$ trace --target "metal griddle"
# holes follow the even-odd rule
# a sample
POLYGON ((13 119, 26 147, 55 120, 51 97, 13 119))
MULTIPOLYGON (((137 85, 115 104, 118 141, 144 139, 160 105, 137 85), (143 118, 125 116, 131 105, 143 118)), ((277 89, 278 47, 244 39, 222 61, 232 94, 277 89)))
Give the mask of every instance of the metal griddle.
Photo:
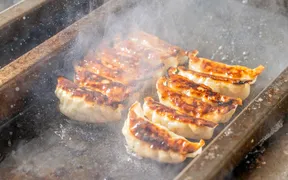
POLYGON ((215 179, 225 177, 237 164, 288 111, 288 23, 287 18, 279 14, 255 8, 237 1, 225 0, 204 2, 200 0, 160 1, 114 0, 107 3, 11 63, 0 70, 0 95, 1 109, 0 114, 1 120, 0 149, 2 161, 0 165, 0 179, 121 179, 204 179, 215 179), (102 125, 75 123, 59 113, 57 106, 58 101, 54 94, 57 76, 62 75, 71 77, 73 61, 81 60, 87 51, 96 46, 104 39, 109 39, 117 33, 125 33, 136 29, 140 29, 156 35, 169 42, 188 50, 196 48, 200 51, 200 56, 211 58, 230 64, 238 64, 253 67, 262 64, 267 68, 252 87, 250 97, 244 101, 244 105, 239 108, 230 122, 217 128, 213 139, 208 141, 203 153, 193 160, 189 159, 182 164, 172 165, 158 163, 147 159, 140 159, 126 152, 124 137, 120 132, 124 121, 102 125))

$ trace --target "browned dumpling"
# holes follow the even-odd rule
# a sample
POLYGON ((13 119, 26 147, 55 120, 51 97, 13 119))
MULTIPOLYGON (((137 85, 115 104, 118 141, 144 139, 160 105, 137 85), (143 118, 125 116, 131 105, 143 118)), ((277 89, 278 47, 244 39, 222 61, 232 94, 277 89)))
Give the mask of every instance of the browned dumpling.
POLYGON ((201 96, 202 99, 207 99, 206 102, 199 99, 197 94, 195 95, 188 96, 184 93, 179 92, 167 86, 167 78, 161 77, 157 82, 157 92, 159 99, 161 103, 167 106, 175 109, 181 112, 192 116, 198 118, 203 118, 203 119, 217 123, 221 123, 226 122, 231 118, 237 108, 237 104, 225 104, 227 105, 215 104, 209 103, 209 96, 201 96))
POLYGON ((191 80, 183 76, 181 76, 177 74, 172 74, 175 70, 175 68, 170 68, 168 74, 169 74, 169 78, 165 78, 165 84, 172 89, 184 94, 190 97, 193 97, 201 100, 208 103, 216 105, 229 106, 233 106, 237 107, 238 105, 242 105, 242 100, 239 98, 235 98, 223 95, 219 93, 215 92, 209 87, 203 84, 198 84, 191 80))
POLYGON ((139 102, 135 102, 130 108, 129 111, 128 116, 124 124, 122 131, 123 135, 124 135, 129 149, 138 155, 142 157, 150 158, 156 160, 160 162, 171 163, 179 163, 184 161, 188 157, 194 157, 199 154, 202 150, 202 146, 205 144, 203 140, 197 143, 191 142, 181 136, 177 135, 169 130, 165 127, 150 121, 144 117, 143 111, 139 102))
POLYGON ((217 125, 217 124, 203 119, 197 118, 181 113, 178 111, 172 108, 166 106, 156 101, 152 98, 150 97, 146 97, 144 101, 143 108, 145 117, 146 117, 153 122, 164 126, 174 133, 187 138, 194 139, 209 139, 212 137, 214 130, 217 125))
POLYGON ((96 74, 90 72, 86 70, 86 69, 76 65, 75 70, 76 72, 74 80, 75 83, 79 84, 79 86, 84 87, 89 90, 99 92, 104 95, 108 97, 111 101, 115 102, 119 102, 124 101, 126 100, 128 96, 137 91, 140 87, 136 85, 130 84, 132 85, 124 85, 120 83, 116 83, 111 80, 107 79, 104 78, 96 74))
POLYGON ((128 38, 115 44, 115 48, 120 49, 125 52, 132 54, 139 54, 140 57, 144 57, 146 59, 147 63, 156 64, 160 62, 164 64, 165 66, 164 70, 167 70, 168 67, 175 67, 179 65, 179 64, 183 64, 187 62, 188 58, 184 50, 176 46, 174 46, 162 40, 157 37, 142 31, 138 31, 128 35, 128 38))
POLYGON ((226 78, 237 79, 243 81, 247 81, 249 80, 251 84, 255 83, 258 75, 261 74, 264 69, 264 66, 260 65, 257 68, 253 69, 248 68, 244 66, 234 65, 229 65, 215 61, 210 60, 205 58, 201 58, 197 57, 197 56, 199 52, 196 49, 188 54, 189 58, 189 69, 203 73, 212 75, 217 76, 225 77, 226 78))
POLYGON ((243 66, 233 65, 229 65, 222 63, 203 58, 197 58, 198 51, 196 50, 188 53, 189 59, 189 70, 182 67, 178 68, 179 71, 178 74, 184 76, 197 83, 204 84, 210 87, 215 91, 228 96, 239 98, 243 100, 249 96, 250 92, 250 84, 255 83, 258 75, 261 74, 264 69, 265 68, 261 65, 254 69, 251 69, 243 66))
POLYGON ((75 65, 75 73, 74 84, 66 79, 64 84, 64 78, 59 78, 57 87, 55 92, 60 101, 60 111, 67 116, 76 120, 88 122, 107 122, 121 119, 121 111, 130 106, 132 102, 139 99, 144 93, 152 90, 158 78, 166 72, 166 68, 173 62, 173 66, 177 66, 181 57, 188 59, 187 56, 180 48, 170 45, 156 37, 143 32, 138 32, 132 34, 125 39, 115 42, 112 46, 107 43, 102 43, 97 50, 89 52, 82 61, 75 65), (70 91, 66 91, 72 83, 74 87, 74 91, 81 94, 81 98, 76 96, 70 91), (99 104, 93 100, 103 99, 103 103, 99 104), (89 96, 93 96, 94 99, 84 99, 89 96))
POLYGON ((84 88, 81 88, 74 83, 69 80, 59 76, 57 86, 55 92, 56 95, 60 101, 59 106, 60 112, 72 119, 86 122, 95 123, 99 123, 111 121, 116 121, 121 119, 121 114, 123 109, 123 105, 119 103, 110 102, 107 97, 98 92, 88 90, 84 88))
POLYGON ((236 98, 240 98, 243 100, 247 98, 249 96, 250 92, 250 83, 253 81, 251 80, 244 81, 237 79, 226 78, 221 76, 216 76, 208 74, 202 73, 201 73, 181 66, 174 70, 177 74, 185 77, 193 81, 198 84, 203 84, 209 87, 214 91, 224 95, 236 98))

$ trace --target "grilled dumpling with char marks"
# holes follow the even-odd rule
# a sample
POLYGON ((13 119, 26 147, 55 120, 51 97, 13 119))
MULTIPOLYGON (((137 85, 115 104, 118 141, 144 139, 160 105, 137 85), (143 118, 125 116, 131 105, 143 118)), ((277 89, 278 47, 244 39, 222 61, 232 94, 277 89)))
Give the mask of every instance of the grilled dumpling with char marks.
MULTIPOLYGON (((149 62, 143 54, 139 52, 138 53, 130 54, 126 52, 116 48, 106 48, 101 51, 96 53, 95 58, 100 60, 102 64, 108 68, 115 70, 119 70, 124 71, 128 73, 140 75, 146 75, 150 73, 151 74, 154 70, 154 73, 156 69, 163 68, 164 64, 161 62, 156 63, 157 61, 152 62, 154 63, 149 63, 149 62)), ((146 78, 141 76, 137 78, 140 79, 146 78)))
POLYGON ((162 40, 157 37, 142 31, 138 31, 128 35, 128 39, 123 41, 118 44, 115 45, 116 49, 118 47, 122 48, 122 50, 127 52, 136 54, 141 54, 141 57, 145 57, 148 63, 149 62, 154 63, 159 61, 159 60, 163 63, 164 63, 166 68, 171 67, 175 67, 181 64, 183 64, 187 62, 188 58, 184 50, 176 46, 174 46, 162 40))
POLYGON ((124 85, 119 83, 115 83, 96 74, 90 72, 83 68, 79 66, 75 66, 75 75, 74 82, 78 84, 82 87, 84 87, 88 89, 102 93, 102 94, 107 96, 111 101, 118 102, 125 101, 129 95, 136 92, 140 87, 141 86, 133 85, 126 86, 124 85))
POLYGON ((144 100, 143 108, 144 112, 144 115, 150 120, 155 123, 161 124, 162 125, 166 127, 173 132, 179 135, 187 138, 196 139, 209 139, 213 136, 214 129, 217 125, 218 124, 203 119, 197 118, 183 114, 176 110, 166 106, 156 101, 150 97, 146 97, 144 100))
POLYGON ((126 85, 133 84, 137 82, 137 81, 141 81, 146 80, 150 78, 154 75, 157 75, 157 73, 162 74, 162 69, 163 65, 158 65, 160 66, 151 68, 149 72, 141 71, 128 72, 124 70, 121 70, 110 68, 102 64, 100 61, 96 60, 90 61, 92 60, 85 60, 78 65, 90 72, 98 75, 102 77, 121 84, 126 85))
POLYGON ((150 121, 144 117, 143 111, 139 102, 135 102, 129 109, 128 117, 124 124, 122 131, 123 135, 124 135, 129 149, 134 152, 138 155, 142 157, 150 158, 156 160, 160 162, 171 163, 179 163, 184 161, 188 157, 194 157, 202 152, 202 147, 206 143, 202 140, 198 143, 194 143, 189 141, 183 137, 176 134, 170 131, 165 127, 150 121))
POLYGON ((229 65, 222 63, 203 58, 201 58, 197 57, 198 52, 199 51, 195 50, 189 53, 188 52, 189 60, 189 69, 203 73, 210 74, 210 75, 219 76, 227 78, 235 79, 243 81, 247 81, 251 84, 255 83, 256 80, 258 75, 261 74, 265 67, 261 65, 254 69, 251 69, 243 66, 235 65, 229 65))
POLYGON ((121 114, 123 109, 123 105, 119 103, 111 102, 105 96, 100 93, 94 91, 90 91, 84 88, 80 88, 80 87, 69 80, 59 76, 57 86, 55 92, 56 96, 58 97, 60 101, 59 108, 62 113, 68 117, 75 120, 93 123, 99 123, 111 121, 116 121, 121 119, 121 114))
POLYGON ((213 91, 211 88, 203 84, 198 84, 191 80, 183 76, 178 75, 173 73, 177 71, 177 69, 175 68, 170 68, 168 72, 169 76, 169 78, 165 78, 165 83, 166 83, 168 87, 172 88, 172 89, 185 94, 185 95, 199 99, 205 102, 217 105, 228 106, 233 106, 237 107, 237 105, 242 105, 242 100, 239 98, 235 98, 229 97, 213 91))
POLYGON ((198 72, 193 70, 187 69, 185 67, 181 66, 175 70, 175 73, 185 77, 193 81, 198 84, 203 84, 209 87, 214 91, 224 95, 236 98, 240 98, 243 100, 247 98, 249 96, 250 92, 250 83, 253 81, 251 80, 244 81, 237 79, 226 78, 221 76, 216 76, 198 72))
MULTIPOLYGON (((74 83, 68 80, 63 84, 58 84, 55 92, 60 101, 60 112, 75 120, 91 122, 119 120, 121 116, 122 109, 126 109, 134 101, 140 99, 141 95, 150 92, 155 91, 155 84, 159 77, 166 73, 166 67, 172 63, 177 67, 179 58, 183 56, 188 60, 187 55, 180 48, 170 45, 154 36, 140 32, 119 41, 112 43, 105 42, 100 45, 97 50, 93 50, 88 53, 83 60, 78 63, 75 67, 75 74, 74 83), (72 94, 71 87, 72 83, 74 89, 72 94), (77 109, 78 105, 82 107, 77 109), (75 93, 79 95, 75 97, 75 93), (98 112, 99 116, 95 116, 98 112), (97 102, 101 100, 100 104, 97 102), (94 118, 99 117, 98 120, 94 118), (113 107, 112 111, 109 110, 113 107)), ((57 83, 65 82, 60 78, 57 83)))
POLYGON ((165 77, 161 77, 157 82, 156 89, 157 87, 157 92, 160 102, 167 106, 175 109, 183 113, 199 118, 203 118, 203 119, 217 123, 224 123, 228 121, 232 116, 234 113, 236 109, 237 105, 224 104, 224 105, 219 104, 215 105, 210 103, 205 102, 199 99, 185 95, 184 93, 178 92, 167 86, 166 78, 165 77))

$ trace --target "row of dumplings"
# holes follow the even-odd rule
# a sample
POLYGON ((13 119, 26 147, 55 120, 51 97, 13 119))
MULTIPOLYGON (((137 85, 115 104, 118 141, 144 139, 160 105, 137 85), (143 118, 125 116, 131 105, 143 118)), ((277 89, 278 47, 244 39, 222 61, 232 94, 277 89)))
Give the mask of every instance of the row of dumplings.
POLYGON ((61 113, 74 120, 91 123, 104 123, 114 121, 120 121, 127 110, 135 100, 142 98, 145 90, 148 90, 163 73, 171 66, 175 67, 187 58, 184 51, 163 41, 157 37, 141 31, 131 33, 126 37, 114 39, 111 43, 103 43, 94 51, 91 50, 81 61, 74 66, 75 75, 73 81, 63 77, 59 77, 55 93, 59 100, 59 109, 61 113))
POLYGON ((237 108, 250 93, 250 85, 255 83, 257 76, 265 69, 261 65, 254 69, 250 69, 242 66, 234 66, 212 61, 204 58, 197 57, 198 51, 194 51, 187 54, 189 58, 189 63, 188 68, 181 66, 169 68, 167 75, 159 78, 156 84, 157 93, 159 101, 149 97, 144 98, 143 106, 137 101, 130 107, 127 118, 121 131, 125 137, 129 150, 135 153, 139 156, 153 159, 160 162, 171 163, 178 163, 182 162, 188 157, 194 157, 200 153, 205 143, 203 139, 210 139, 213 135, 214 130, 218 123, 224 123, 229 121, 237 108), (199 140, 198 142, 189 141, 188 139, 199 140))

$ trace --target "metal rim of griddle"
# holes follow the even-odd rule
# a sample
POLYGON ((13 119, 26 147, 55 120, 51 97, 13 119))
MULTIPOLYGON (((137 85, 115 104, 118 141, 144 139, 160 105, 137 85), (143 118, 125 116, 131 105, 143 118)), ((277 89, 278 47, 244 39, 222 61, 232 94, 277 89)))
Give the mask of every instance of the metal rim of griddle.
POLYGON ((46 5, 44 4, 50 1, 51 0, 25 0, 17 3, 0 12, 1 19, 0 20, 0 31, 3 29, 7 28, 9 26, 17 20, 24 17, 27 14, 33 10, 41 6, 46 5))

